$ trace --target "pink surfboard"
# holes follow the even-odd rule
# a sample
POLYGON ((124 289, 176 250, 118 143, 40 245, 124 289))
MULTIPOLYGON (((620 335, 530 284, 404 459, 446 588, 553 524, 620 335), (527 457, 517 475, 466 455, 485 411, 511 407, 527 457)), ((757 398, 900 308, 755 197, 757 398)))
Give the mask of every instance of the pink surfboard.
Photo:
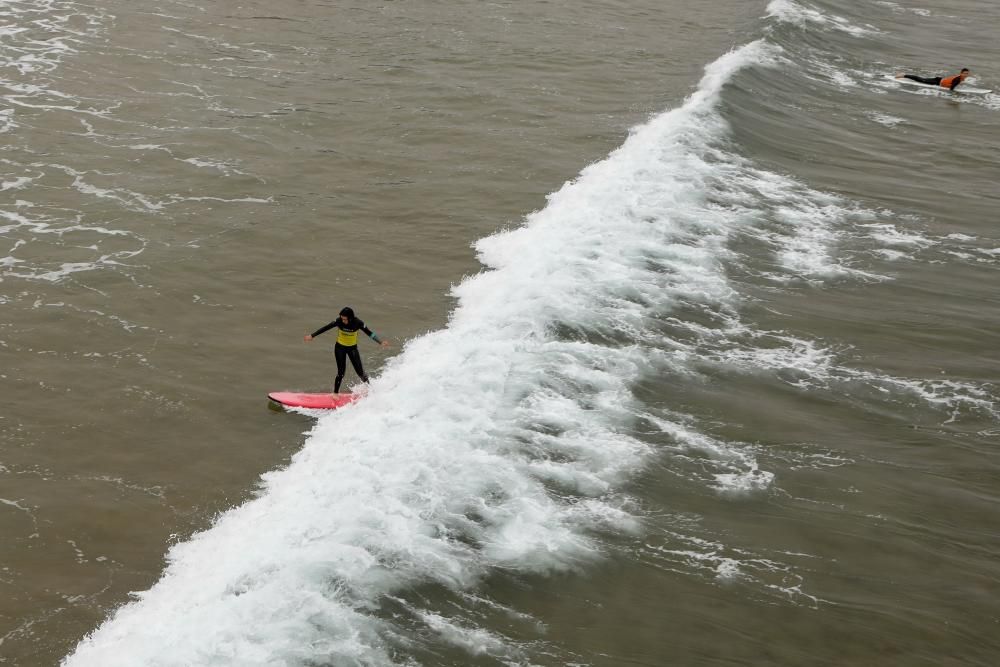
POLYGON ((286 407, 295 407, 315 409, 336 409, 349 404, 361 398, 361 394, 345 393, 340 394, 320 393, 273 392, 268 395, 270 408, 280 410, 286 407))

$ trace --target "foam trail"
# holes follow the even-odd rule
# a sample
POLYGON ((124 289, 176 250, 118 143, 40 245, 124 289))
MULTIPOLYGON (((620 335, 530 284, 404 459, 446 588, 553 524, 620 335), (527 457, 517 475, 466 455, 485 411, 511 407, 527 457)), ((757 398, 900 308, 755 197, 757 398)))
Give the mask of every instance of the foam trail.
MULTIPOLYGON (((721 166, 710 145, 728 130, 715 110, 723 86, 741 67, 769 62, 774 49, 755 41, 711 63, 697 90, 679 107, 636 129, 620 148, 552 195, 546 208, 530 216, 523 227, 484 239, 476 245, 487 270, 456 287, 458 306, 446 328, 411 341, 386 369, 365 400, 321 419, 287 469, 267 474, 259 497, 222 515, 211 528, 172 548, 161 581, 120 609, 62 662, 66 667, 133 665, 396 665, 396 646, 408 632, 391 614, 379 615, 380 602, 422 583, 467 590, 494 569, 539 573, 577 568, 602 554, 594 531, 638 529, 616 488, 646 461, 651 447, 627 434, 637 411, 629 388, 648 367, 649 322, 682 302, 723 309, 734 297, 720 260, 738 212, 705 204, 721 166)), ((423 615, 427 635, 475 636, 469 650, 511 655, 502 640, 434 612, 423 615)))
POLYGON ((772 0, 767 7, 767 16, 776 19, 781 22, 804 28, 811 26, 819 26, 825 29, 831 29, 841 31, 856 37, 878 34, 879 30, 869 25, 863 27, 854 25, 842 17, 826 14, 816 9, 797 3, 792 0, 772 0))

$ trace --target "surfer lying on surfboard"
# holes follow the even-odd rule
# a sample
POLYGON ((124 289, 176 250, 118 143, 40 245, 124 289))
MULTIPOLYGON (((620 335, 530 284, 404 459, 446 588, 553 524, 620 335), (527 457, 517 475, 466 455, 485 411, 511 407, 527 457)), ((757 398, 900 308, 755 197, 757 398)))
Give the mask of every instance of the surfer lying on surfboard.
POLYGON ((959 85, 969 76, 970 72, 968 68, 963 68, 958 75, 946 77, 923 77, 911 74, 897 73, 896 78, 904 78, 928 85, 940 86, 953 91, 959 85))
POLYGON ((340 312, 338 318, 309 335, 305 335, 304 339, 307 343, 317 336, 333 328, 339 329, 334 351, 337 367, 337 374, 334 387, 334 394, 339 393, 346 369, 346 359, 350 358, 353 367, 357 374, 366 384, 370 381, 364 371, 360 354, 357 347, 358 331, 362 331, 374 341, 384 347, 388 347, 390 342, 379 339, 377 335, 366 326, 364 322, 356 317, 351 307, 345 307, 340 312))

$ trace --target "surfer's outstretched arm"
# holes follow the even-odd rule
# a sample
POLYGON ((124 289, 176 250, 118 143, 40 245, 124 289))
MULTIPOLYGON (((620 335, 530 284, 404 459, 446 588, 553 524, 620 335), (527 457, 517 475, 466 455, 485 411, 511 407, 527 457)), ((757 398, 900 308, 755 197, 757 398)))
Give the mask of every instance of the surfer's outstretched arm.
POLYGON ((381 340, 373 331, 366 326, 362 326, 362 330, 369 338, 382 347, 388 347, 390 343, 386 340, 381 340))
POLYGON ((303 339, 307 342, 336 326, 338 324, 338 320, 335 320, 322 327, 311 334, 307 334, 303 339))

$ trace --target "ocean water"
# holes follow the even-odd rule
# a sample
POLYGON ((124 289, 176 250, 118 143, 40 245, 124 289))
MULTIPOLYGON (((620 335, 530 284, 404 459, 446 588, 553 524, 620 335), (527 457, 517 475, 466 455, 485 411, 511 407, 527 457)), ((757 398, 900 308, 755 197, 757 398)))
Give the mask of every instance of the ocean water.
POLYGON ((85 666, 276 665, 995 665, 1000 657, 1000 469, 996 298, 999 98, 903 88, 888 77, 901 70, 933 76, 971 68, 975 87, 1000 89, 1000 7, 956 0, 928 5, 882 1, 664 3, 421 3, 253 2, 221 7, 195 2, 12 0, 0 4, 0 132, 6 147, 0 164, 0 664, 85 666), (330 335, 301 342, 348 304, 393 347, 359 343, 373 383, 346 382, 366 398, 333 414, 267 411, 268 390, 329 390, 334 373, 330 335))

